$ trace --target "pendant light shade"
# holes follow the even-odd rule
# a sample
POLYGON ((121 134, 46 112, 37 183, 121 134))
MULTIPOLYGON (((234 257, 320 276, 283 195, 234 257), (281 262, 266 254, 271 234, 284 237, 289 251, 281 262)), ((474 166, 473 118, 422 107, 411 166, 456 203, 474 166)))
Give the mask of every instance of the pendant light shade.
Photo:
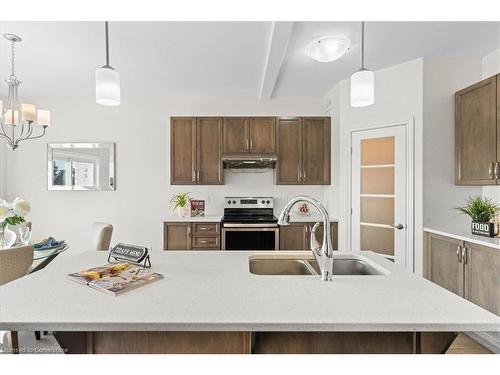
POLYGON ((361 56, 361 69, 355 73, 351 77, 351 107, 363 107, 368 106, 374 104, 375 89, 374 88, 374 72, 369 70, 365 69, 364 64, 364 22, 362 22, 362 33, 361 56))
POLYGON ((118 72, 109 65, 109 47, 108 24, 106 20, 105 25, 105 33, 106 55, 106 65, 96 69, 95 75, 96 85, 96 102, 99 104, 109 106, 116 106, 120 105, 120 78, 118 72))
POLYGON ((374 72, 369 70, 363 69, 355 73, 351 77, 351 107, 361 107, 368 106, 374 104, 374 72))
POLYGON ((96 102, 99 104, 109 106, 116 106, 120 105, 120 79, 119 74, 117 71, 110 67, 103 66, 103 67, 96 69, 95 73, 96 85, 96 102))

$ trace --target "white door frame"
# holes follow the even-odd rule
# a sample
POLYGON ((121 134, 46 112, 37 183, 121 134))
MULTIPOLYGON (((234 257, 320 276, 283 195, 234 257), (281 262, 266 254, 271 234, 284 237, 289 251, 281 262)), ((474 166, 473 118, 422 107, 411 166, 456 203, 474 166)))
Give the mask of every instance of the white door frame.
POLYGON ((414 240, 415 236, 415 193, 414 195, 415 187, 414 175, 415 171, 414 162, 415 158, 414 145, 414 140, 415 136, 414 131, 415 124, 414 116, 408 120, 367 126, 350 130, 349 134, 348 183, 349 207, 349 220, 347 220, 347 228, 348 238, 347 236, 348 251, 352 251, 351 247, 352 243, 352 198, 352 162, 353 134, 364 131, 399 126, 405 126, 406 130, 406 168, 407 172, 406 181, 406 194, 407 198, 406 217, 407 233, 406 240, 405 269, 415 272, 415 244, 414 240))

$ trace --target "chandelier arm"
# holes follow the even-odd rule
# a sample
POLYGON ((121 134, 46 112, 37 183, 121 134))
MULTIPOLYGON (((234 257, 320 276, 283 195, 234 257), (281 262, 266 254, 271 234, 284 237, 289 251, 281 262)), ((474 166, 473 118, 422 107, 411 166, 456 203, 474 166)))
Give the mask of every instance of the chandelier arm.
POLYGON ((31 129, 30 136, 27 138, 19 139, 15 142, 16 146, 19 142, 26 140, 34 139, 43 137, 45 135, 46 129, 48 127, 44 126, 43 125, 43 129, 42 133, 36 136, 31 137, 31 135, 33 131, 31 129))
POLYGON ((0 133, 0 137, 1 137, 7 140, 9 146, 12 147, 13 143, 10 137, 8 136, 4 133, 0 133))
POLYGON ((0 120, 0 134, 3 134, 6 138, 7 136, 6 132, 4 128, 4 124, 3 121, 0 120))
POLYGON ((30 136, 33 130, 33 124, 29 122, 28 123, 28 129, 25 135, 24 132, 24 125, 23 123, 22 128, 20 136, 19 136, 18 140, 24 139, 28 139, 30 136))

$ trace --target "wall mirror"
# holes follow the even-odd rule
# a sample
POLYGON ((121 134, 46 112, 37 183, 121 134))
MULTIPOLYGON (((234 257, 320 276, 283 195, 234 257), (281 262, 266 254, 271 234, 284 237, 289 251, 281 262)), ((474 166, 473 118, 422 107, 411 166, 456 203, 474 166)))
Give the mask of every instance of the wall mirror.
POLYGON ((47 149, 48 171, 48 190, 90 190, 94 191, 107 190, 115 190, 115 143, 92 143, 49 143, 47 149))

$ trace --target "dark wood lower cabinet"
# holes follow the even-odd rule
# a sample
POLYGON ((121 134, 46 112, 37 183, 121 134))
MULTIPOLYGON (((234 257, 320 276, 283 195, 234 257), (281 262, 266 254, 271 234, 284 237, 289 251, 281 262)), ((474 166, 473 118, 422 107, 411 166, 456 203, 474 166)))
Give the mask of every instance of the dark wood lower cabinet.
POLYGON ((54 336, 66 353, 73 354, 417 354, 421 353, 432 354, 444 353, 456 337, 456 333, 437 332, 280 332, 94 332, 54 332, 54 336))

